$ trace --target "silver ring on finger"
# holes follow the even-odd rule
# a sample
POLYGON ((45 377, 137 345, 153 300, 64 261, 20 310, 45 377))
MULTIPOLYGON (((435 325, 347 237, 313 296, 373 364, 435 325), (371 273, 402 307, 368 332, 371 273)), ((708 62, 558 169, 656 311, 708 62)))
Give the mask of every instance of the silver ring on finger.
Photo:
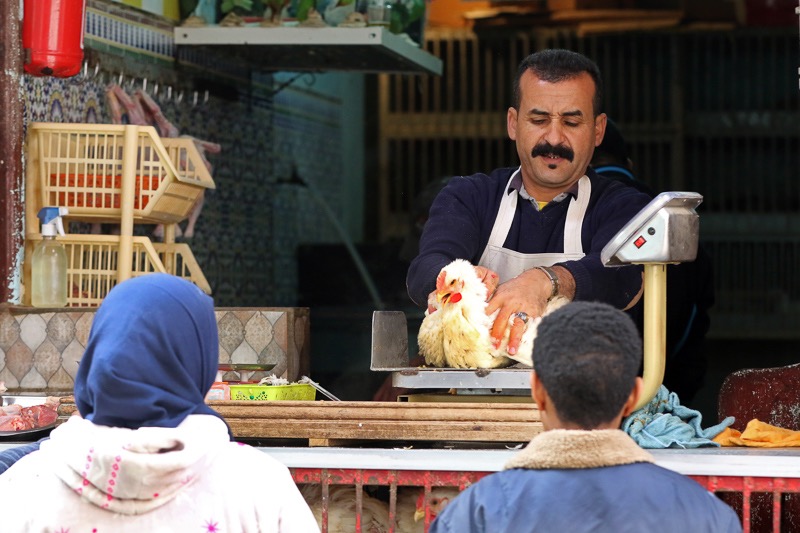
POLYGON ((527 324, 529 318, 528 314, 522 311, 517 311, 513 316, 520 319, 524 324, 527 324))

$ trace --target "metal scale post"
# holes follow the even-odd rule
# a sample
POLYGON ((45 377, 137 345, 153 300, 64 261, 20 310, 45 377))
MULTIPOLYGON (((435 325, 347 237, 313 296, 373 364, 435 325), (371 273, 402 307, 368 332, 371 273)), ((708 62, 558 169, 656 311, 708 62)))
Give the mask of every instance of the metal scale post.
POLYGON ((613 237, 601 252, 601 261, 607 268, 631 264, 644 264, 644 326, 643 347, 644 351, 643 392, 636 409, 646 405, 656 394, 663 380, 666 356, 666 265, 696 260, 699 237, 699 217, 694 209, 704 200, 700 194, 692 192, 665 192, 660 194, 646 206, 613 237))

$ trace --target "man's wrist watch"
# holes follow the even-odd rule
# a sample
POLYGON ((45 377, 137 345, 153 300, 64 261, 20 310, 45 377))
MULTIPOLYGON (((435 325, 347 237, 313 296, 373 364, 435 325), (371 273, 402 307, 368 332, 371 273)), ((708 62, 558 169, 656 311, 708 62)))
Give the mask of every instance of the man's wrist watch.
POLYGON ((552 289, 547 301, 551 300, 559 294, 559 279, 557 275, 551 267, 543 266, 534 267, 540 270, 546 274, 550 281, 552 289))

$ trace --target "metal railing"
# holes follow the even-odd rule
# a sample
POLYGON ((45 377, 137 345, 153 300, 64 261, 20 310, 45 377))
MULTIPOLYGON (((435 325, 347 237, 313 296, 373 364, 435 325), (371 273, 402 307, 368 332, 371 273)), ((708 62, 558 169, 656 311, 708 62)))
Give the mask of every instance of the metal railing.
MULTIPOLYGON (((355 487, 355 533, 362 532, 363 503, 365 496, 364 487, 388 487, 389 533, 397 533, 397 503, 398 489, 402 487, 418 487, 424 495, 424 531, 427 532, 431 521, 429 510, 432 491, 436 487, 453 487, 463 490, 492 472, 446 471, 416 471, 359 469, 297 468, 291 468, 294 481, 299 484, 318 484, 322 486, 322 533, 328 533, 327 521, 331 510, 326 497, 331 486, 349 485, 355 487)), ((787 496, 800 493, 800 479, 741 476, 714 476, 690 475, 690 477, 728 503, 739 513, 744 533, 792 531, 793 520, 800 522, 800 513, 795 517, 784 503, 787 496)))

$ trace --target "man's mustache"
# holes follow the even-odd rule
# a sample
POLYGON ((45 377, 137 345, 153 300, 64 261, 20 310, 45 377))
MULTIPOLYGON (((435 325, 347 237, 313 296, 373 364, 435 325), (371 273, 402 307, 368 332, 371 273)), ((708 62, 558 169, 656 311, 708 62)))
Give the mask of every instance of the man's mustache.
POLYGON ((553 155, 567 160, 572 162, 574 158, 574 153, 571 148, 561 144, 554 146, 547 142, 538 144, 534 147, 531 153, 532 157, 553 155))

